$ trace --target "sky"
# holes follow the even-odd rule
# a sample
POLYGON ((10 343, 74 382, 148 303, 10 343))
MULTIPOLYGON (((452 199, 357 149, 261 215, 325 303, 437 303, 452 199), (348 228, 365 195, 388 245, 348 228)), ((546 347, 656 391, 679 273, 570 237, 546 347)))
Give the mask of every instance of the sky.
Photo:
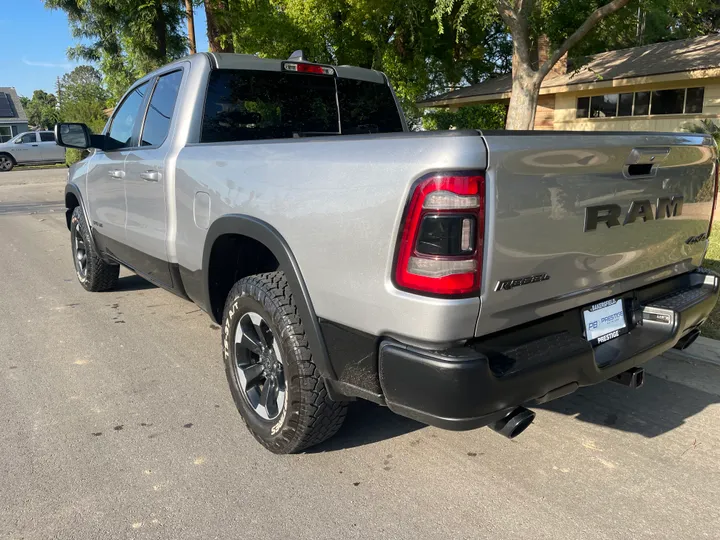
MULTIPOLYGON (((3 37, 0 56, 3 62, 3 69, 0 73, 0 86, 14 86, 20 95, 30 97, 35 89, 40 89, 54 93, 57 79, 81 63, 68 61, 66 53, 67 49, 77 43, 72 36, 65 12, 46 9, 42 0, 0 0, 0 33, 3 37)), ((199 52, 208 50, 204 10, 195 8, 195 16, 196 38, 199 52)))

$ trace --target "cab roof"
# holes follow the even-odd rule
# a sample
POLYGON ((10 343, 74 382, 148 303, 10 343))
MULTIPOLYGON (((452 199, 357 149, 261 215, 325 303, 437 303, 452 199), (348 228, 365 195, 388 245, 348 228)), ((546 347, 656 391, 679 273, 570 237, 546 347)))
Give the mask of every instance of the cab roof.
MULTIPOLYGON (((300 63, 297 59, 285 60, 261 58, 253 55, 228 53, 206 53, 210 57, 213 64, 217 69, 247 69, 277 71, 281 71, 283 62, 293 62, 300 63)), ((361 80, 383 84, 386 84, 385 76, 380 72, 375 70, 350 66, 329 66, 334 69, 339 77, 361 80)))

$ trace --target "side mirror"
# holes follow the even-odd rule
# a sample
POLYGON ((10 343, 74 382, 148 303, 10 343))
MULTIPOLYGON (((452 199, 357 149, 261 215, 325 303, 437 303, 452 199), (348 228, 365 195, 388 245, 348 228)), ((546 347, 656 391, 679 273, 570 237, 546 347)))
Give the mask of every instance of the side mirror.
POLYGON ((92 136, 90 130, 85 124, 79 123, 61 123, 55 125, 55 136, 57 144, 63 147, 81 149, 87 149, 92 147, 92 136))
POLYGON ((15 139, 14 144, 21 144, 23 143, 22 138, 20 138, 16 140, 15 139))

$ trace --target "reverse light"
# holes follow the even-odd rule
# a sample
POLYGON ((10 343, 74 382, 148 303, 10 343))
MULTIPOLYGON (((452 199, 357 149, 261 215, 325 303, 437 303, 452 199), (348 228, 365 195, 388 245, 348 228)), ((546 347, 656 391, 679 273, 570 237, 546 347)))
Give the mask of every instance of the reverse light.
POLYGON ((283 65, 283 70, 288 71, 302 73, 308 73, 333 76, 335 75, 335 70, 330 67, 306 63, 284 62, 283 65))
POLYGON ((448 296, 457 296, 473 294, 479 290, 482 266, 482 252, 484 233, 485 181, 482 175, 442 174, 437 173, 419 182, 412 193, 403 223, 396 260, 395 283, 399 288, 433 295, 448 296))

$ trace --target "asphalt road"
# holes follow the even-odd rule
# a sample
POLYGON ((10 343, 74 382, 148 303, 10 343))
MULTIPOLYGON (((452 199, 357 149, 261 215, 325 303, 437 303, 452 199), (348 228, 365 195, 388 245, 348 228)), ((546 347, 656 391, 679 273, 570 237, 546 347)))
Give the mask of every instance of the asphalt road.
POLYGON ((559 539, 720 538, 720 367, 657 359, 643 389, 634 391, 609 383, 586 389, 538 409, 537 421, 519 438, 510 442, 487 429, 457 433, 422 426, 371 404, 354 403, 344 428, 332 441, 306 454, 283 457, 268 453, 246 432, 232 403, 222 368, 219 329, 194 306, 124 271, 117 292, 88 294, 75 281, 61 201, 65 170, 0 173, 0 538, 48 539, 147 538, 285 538, 289 539, 386 538, 506 538, 559 539))

